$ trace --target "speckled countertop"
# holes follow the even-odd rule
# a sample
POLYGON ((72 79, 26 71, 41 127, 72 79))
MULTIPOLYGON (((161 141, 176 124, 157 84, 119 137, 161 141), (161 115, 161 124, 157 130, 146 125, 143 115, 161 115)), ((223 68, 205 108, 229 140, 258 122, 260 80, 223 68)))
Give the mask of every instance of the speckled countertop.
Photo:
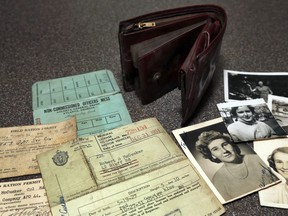
MULTIPOLYGON (((122 0, 88 0, 84 1, 74 0, 53 1, 49 0, 3 0, 0 7, 0 42, 1 46, 0 59, 0 127, 6 127, 33 124, 31 93, 31 85, 37 81, 78 74, 104 69, 112 70, 121 90, 133 121, 155 116, 170 134, 172 130, 180 127, 181 119, 181 103, 180 92, 177 88, 151 104, 143 106, 133 92, 125 92, 122 85, 119 49, 117 36, 119 21, 154 11, 194 4, 216 4, 224 7, 228 16, 228 23, 222 46, 220 62, 212 83, 189 124, 194 124, 220 117, 215 104, 224 101, 223 76, 223 69, 246 71, 288 71, 287 63, 288 59, 287 49, 288 45, 287 35, 288 29, 288 1, 284 0, 273 1, 267 0, 244 0, 240 1, 226 0, 219 1, 197 0, 146 0, 142 1, 122 0)), ((287 210, 263 207, 259 205, 258 195, 255 193, 226 205, 226 215, 287 215, 287 210)))

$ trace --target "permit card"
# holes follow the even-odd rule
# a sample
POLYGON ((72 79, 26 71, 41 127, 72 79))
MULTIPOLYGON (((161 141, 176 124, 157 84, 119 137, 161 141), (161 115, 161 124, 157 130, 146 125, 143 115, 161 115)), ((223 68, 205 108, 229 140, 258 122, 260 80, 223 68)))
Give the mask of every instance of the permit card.
POLYGON ((48 202, 45 189, 41 178, 34 179, 30 179, 17 181, 9 181, 0 183, 0 216, 27 216, 31 215, 38 216, 51 216, 50 208, 48 202))
POLYGON ((62 144, 66 143, 77 138, 76 123, 75 117, 65 121, 53 124, 21 126, 15 127, 0 128, 0 178, 5 178, 40 173, 38 164, 36 159, 36 155, 42 152, 53 149, 58 146, 62 144))
POLYGON ((33 113, 35 124, 44 124, 62 121, 72 116, 76 116, 78 131, 78 136, 84 136, 91 135, 118 127, 131 123, 132 121, 124 100, 112 72, 108 70, 101 70, 79 75, 78 75, 36 82, 32 87, 33 113))
POLYGON ((65 215, 155 215, 188 215, 192 211, 197 215, 219 215, 223 213, 224 209, 220 202, 197 172, 181 150, 161 125, 155 118, 150 118, 92 136, 82 137, 76 141, 47 152, 39 154, 37 157, 51 209, 53 215, 58 215, 60 211, 65 215))

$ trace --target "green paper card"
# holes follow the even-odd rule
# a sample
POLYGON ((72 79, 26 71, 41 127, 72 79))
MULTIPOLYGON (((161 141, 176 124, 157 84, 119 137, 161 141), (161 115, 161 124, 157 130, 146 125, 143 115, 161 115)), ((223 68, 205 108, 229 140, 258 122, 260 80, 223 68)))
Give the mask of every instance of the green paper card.
POLYGON ((71 117, 72 116, 76 116, 78 132, 78 136, 84 136, 91 135, 132 123, 132 121, 124 100, 112 72, 108 70, 101 70, 84 74, 36 82, 32 87, 33 115, 35 124, 45 124, 59 122, 71 117))
POLYGON ((108 70, 101 70, 97 71, 83 74, 42 81, 37 82, 33 84, 32 88, 32 92, 33 110, 44 108, 64 103, 83 99, 95 96, 102 96, 108 94, 120 93, 120 90, 117 84, 112 72, 108 70))

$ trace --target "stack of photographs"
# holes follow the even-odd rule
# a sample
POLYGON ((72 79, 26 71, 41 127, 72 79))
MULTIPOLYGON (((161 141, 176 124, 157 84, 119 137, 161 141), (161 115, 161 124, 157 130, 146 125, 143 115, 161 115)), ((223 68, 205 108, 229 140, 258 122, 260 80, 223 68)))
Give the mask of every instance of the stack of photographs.
POLYGON ((220 201, 224 204, 235 200, 257 191, 259 191, 261 205, 266 206, 284 208, 288 208, 288 140, 287 136, 288 122, 288 93, 285 89, 288 81, 288 73, 281 72, 277 73, 258 73, 232 71, 224 70, 224 86, 225 102, 217 104, 218 111, 221 117, 216 119, 183 128, 177 129, 172 132, 183 150, 187 156, 201 174, 220 201))

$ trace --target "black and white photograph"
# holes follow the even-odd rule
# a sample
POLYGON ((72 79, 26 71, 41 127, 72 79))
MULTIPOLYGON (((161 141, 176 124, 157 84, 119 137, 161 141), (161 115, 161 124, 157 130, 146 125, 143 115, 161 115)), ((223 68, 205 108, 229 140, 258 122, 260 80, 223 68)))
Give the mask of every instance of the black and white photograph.
POLYGON ((263 99, 253 99, 253 100, 226 102, 228 103, 221 103, 217 104, 218 109, 223 120, 226 126, 228 131, 234 142, 239 142, 252 141, 262 139, 272 138, 286 136, 287 134, 285 130, 280 126, 271 112, 268 106, 263 99))
POLYGON ((238 100, 247 100, 252 99, 263 98, 267 104, 269 94, 274 95, 282 96, 284 97, 288 97, 287 85, 288 81, 288 72, 244 72, 228 70, 224 70, 224 91, 225 101, 238 100))
POLYGON ((286 97, 279 96, 273 95, 269 95, 268 98, 268 106, 274 116, 276 120, 283 129, 287 132, 288 130, 288 98, 286 97))
POLYGON ((279 178, 278 178, 265 163, 255 152, 251 147, 251 143, 245 142, 237 144, 232 141, 222 120, 222 118, 218 118, 209 121, 179 129, 173 131, 173 134, 189 159, 206 181, 212 190, 223 204, 230 202, 252 193, 280 182, 279 178))
POLYGON ((263 206, 282 208, 288 209, 288 138, 280 138, 278 139, 267 140, 255 141, 254 144, 254 150, 260 157, 272 170, 277 177, 281 179, 281 183, 272 186, 266 189, 259 191, 259 195, 260 203, 263 206))

